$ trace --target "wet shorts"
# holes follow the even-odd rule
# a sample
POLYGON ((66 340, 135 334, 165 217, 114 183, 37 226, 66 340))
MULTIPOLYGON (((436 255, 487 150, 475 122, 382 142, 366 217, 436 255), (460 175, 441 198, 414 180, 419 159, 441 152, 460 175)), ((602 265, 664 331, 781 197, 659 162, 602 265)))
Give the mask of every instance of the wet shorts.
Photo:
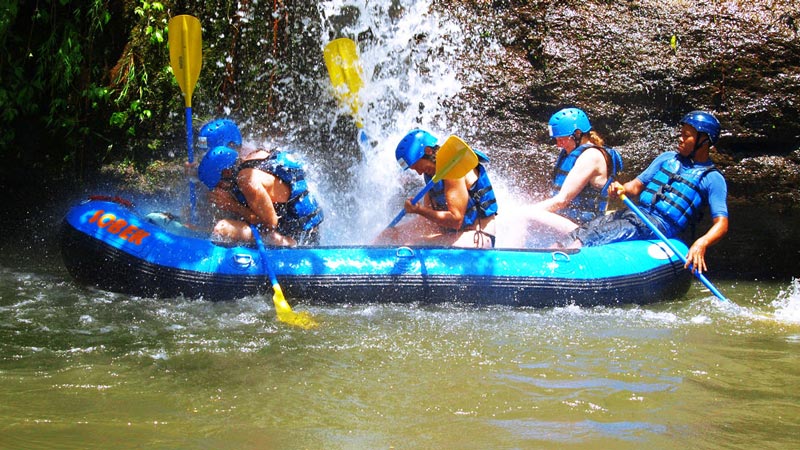
POLYGON ((598 217, 574 230, 568 236, 566 243, 570 243, 577 239, 585 246, 597 246, 614 242, 641 239, 653 239, 657 237, 650 229, 635 213, 627 209, 616 211, 610 214, 598 217))

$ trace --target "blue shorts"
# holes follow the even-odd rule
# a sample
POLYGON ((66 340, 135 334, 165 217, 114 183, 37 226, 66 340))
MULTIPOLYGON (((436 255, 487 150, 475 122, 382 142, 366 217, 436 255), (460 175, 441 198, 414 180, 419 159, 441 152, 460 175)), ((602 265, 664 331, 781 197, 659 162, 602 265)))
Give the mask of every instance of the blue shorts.
POLYGON ((642 239, 653 239, 658 238, 643 221, 632 211, 625 208, 606 215, 600 216, 572 231, 566 241, 567 245, 578 239, 585 246, 598 246, 614 242, 642 239))

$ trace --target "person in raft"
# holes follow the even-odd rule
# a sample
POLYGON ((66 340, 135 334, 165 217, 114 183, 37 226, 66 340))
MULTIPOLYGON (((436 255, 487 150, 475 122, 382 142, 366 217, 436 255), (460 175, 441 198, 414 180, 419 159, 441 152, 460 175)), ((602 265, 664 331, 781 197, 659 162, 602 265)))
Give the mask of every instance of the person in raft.
POLYGON ((267 151, 258 148, 251 143, 243 141, 242 134, 239 127, 233 120, 225 118, 217 118, 209 121, 203 125, 198 133, 196 147, 198 155, 197 161, 193 163, 185 162, 185 171, 187 176, 197 181, 197 171, 198 163, 209 149, 213 149, 220 146, 226 146, 237 151, 241 160, 265 158, 268 155, 267 151))
POLYGON ((205 149, 213 149, 219 146, 227 146, 236 150, 241 160, 254 159, 262 159, 268 156, 268 151, 257 147, 250 142, 243 141, 241 132, 237 124, 233 121, 229 119, 224 118, 212 120, 203 125, 198 135, 198 143, 205 141, 205 149))
POLYGON ((219 242, 254 242, 250 224, 255 225, 266 243, 282 246, 316 245, 320 242, 318 228, 324 217, 316 199, 308 188, 303 165, 288 152, 258 150, 242 160, 236 150, 227 146, 217 146, 205 155, 198 166, 198 177, 210 190, 209 197, 212 205, 233 217, 217 221, 212 232, 212 239, 219 242), (254 153, 265 157, 261 158, 254 157, 254 153))
MULTIPOLYGON (((610 188, 611 195, 637 197, 638 206, 666 237, 673 238, 697 221, 699 212, 708 204, 711 214, 712 224, 708 231, 692 243, 686 256, 686 266, 701 273, 707 270, 705 255, 707 248, 722 239, 728 230, 727 189, 725 178, 715 167, 709 156, 710 149, 719 139, 721 128, 717 119, 710 113, 703 111, 692 111, 681 119, 677 151, 668 151, 658 156, 643 173, 623 185, 615 181, 610 188)), ((599 217, 571 232, 565 243, 567 247, 594 246, 617 241, 639 239, 653 239, 657 237, 634 212, 626 208, 609 215, 599 217)))
MULTIPOLYGON (((259 149, 248 143, 243 142, 241 131, 235 122, 225 118, 211 120, 204 124, 198 133, 196 147, 199 161, 206 154, 209 148, 226 147, 236 150, 242 160, 268 157, 268 152, 259 149)), ((197 237, 208 232, 203 230, 203 226, 180 219, 189 215, 187 210, 180 217, 171 213, 158 211, 147 214, 146 219, 172 233, 183 236, 197 237)), ((186 176, 196 182, 198 181, 198 161, 191 163, 187 161, 184 168, 186 176)), ((201 208, 200 223, 214 222, 210 208, 201 208)))
MULTIPOLYGON (((415 216, 397 226, 385 229, 375 240, 375 244, 406 245, 449 246, 467 248, 493 248, 495 244, 496 229, 495 218, 498 210, 495 195, 484 164, 489 160, 482 152, 475 151, 479 161, 478 165, 464 176, 456 179, 445 179, 437 182, 418 204, 412 204, 411 199, 407 199, 404 204, 405 213, 415 216)), ((423 176, 426 183, 430 181, 436 173, 437 138, 425 130, 415 129, 408 133, 397 145, 395 155, 400 166, 405 170, 410 168, 423 176)))
POLYGON ((551 242, 564 236, 579 226, 606 213, 608 201, 608 188, 623 168, 622 158, 616 150, 604 146, 604 140, 592 127, 585 112, 577 108, 565 108, 552 115, 548 124, 549 133, 560 151, 553 173, 552 196, 525 208, 529 229, 539 237, 551 242))

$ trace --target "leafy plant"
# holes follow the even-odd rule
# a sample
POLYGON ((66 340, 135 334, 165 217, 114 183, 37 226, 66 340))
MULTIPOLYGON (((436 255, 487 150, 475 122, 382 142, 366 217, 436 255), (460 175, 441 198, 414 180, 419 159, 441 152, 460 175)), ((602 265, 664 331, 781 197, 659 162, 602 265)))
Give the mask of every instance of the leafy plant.
POLYGON ((132 139, 155 135, 163 123, 163 115, 155 111, 168 111, 171 98, 163 94, 173 83, 165 71, 167 9, 163 3, 143 0, 108 2, 104 0, 39 0, 35 2, 0 1, 4 13, 0 19, 0 118, 9 126, 0 136, 0 158, 6 162, 1 167, 44 169, 57 172, 73 170, 79 174, 108 160, 137 159, 153 151, 144 139, 142 145, 132 139), (23 152, 18 148, 33 148, 37 151, 23 152), (63 161, 72 164, 64 168, 63 161))

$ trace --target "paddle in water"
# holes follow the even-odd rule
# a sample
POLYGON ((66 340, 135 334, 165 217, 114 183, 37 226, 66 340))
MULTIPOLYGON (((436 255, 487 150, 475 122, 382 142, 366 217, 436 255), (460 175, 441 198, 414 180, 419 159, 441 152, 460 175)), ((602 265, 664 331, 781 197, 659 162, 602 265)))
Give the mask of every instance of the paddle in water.
POLYGON ((306 329, 314 328, 319 325, 308 312, 295 312, 288 303, 285 298, 281 287, 278 282, 277 278, 268 256, 262 239, 255 225, 250 225, 251 229, 260 254, 265 269, 273 289, 273 302, 276 312, 277 319, 282 322, 306 329))
MULTIPOLYGON (((687 263, 687 259, 656 226, 624 193, 619 193, 619 197, 626 205, 630 209, 649 227, 652 232, 658 236, 681 261, 685 264, 687 263)), ((701 272, 693 270, 691 266, 689 268, 694 274, 716 297, 725 302, 729 301, 701 272)))

